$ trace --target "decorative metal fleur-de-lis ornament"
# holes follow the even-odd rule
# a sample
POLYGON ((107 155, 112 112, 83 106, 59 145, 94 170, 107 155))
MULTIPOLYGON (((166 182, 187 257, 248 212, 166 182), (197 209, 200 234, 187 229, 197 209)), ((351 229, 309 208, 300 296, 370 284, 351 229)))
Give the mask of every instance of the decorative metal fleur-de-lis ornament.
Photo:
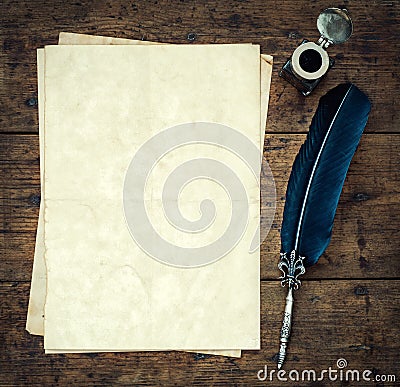
POLYGON ((283 275, 280 277, 282 286, 288 285, 288 294, 286 298, 286 303, 283 320, 283 323, 280 336, 280 347, 278 357, 278 370, 282 367, 286 355, 287 343, 288 343, 291 331, 291 327, 293 303, 293 290, 297 290, 300 286, 302 282, 297 278, 301 275, 305 273, 305 268, 303 262, 305 258, 301 256, 294 250, 290 253, 290 257, 286 252, 280 254, 280 261, 277 267, 282 271, 283 275))

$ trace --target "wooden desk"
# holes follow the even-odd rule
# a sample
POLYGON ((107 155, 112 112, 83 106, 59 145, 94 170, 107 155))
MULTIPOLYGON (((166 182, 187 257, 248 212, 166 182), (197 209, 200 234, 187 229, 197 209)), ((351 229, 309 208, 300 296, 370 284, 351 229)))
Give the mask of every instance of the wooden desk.
MULTIPOLYGON (((313 369, 318 372, 329 367, 335 368, 338 358, 345 358, 349 365, 343 369, 372 370, 374 375, 395 374, 400 381, 399 331, 400 321, 400 184, 400 163, 399 42, 400 5, 398 1, 344 1, 354 20, 354 34, 347 43, 328 49, 337 62, 328 76, 311 96, 305 98, 278 76, 279 69, 303 38, 317 40, 316 18, 320 11, 333 4, 328 1, 165 1, 36 1, 2 0, 0 7, 0 103, 1 230, 0 249, 0 385, 90 385, 94 384, 159 385, 215 385, 258 384, 257 372, 267 364, 269 370, 274 369, 285 294, 278 281, 279 234, 286 186, 294 156, 305 137, 320 96, 342 81, 352 81, 369 95, 373 108, 366 130, 349 171, 337 212, 332 241, 319 263, 304 276, 302 289, 296 295, 295 321, 285 369, 313 369), (261 285, 262 303, 262 351, 244 351, 241 359, 198 355, 180 352, 96 354, 43 355, 43 338, 30 335, 24 331, 40 197, 36 70, 36 48, 56 43, 60 31, 75 32, 176 43, 190 43, 187 37, 195 38, 192 44, 250 42, 261 45, 262 51, 274 55, 274 67, 268 123, 266 129, 265 154, 272 168, 277 184, 277 213, 272 229, 262 247, 261 285)), ((264 381, 266 385, 293 385, 279 380, 274 375, 274 381, 264 381)), ((317 385, 340 385, 339 381, 331 382, 326 378, 317 385)), ((394 385, 394 383, 360 382, 359 385, 394 385)))

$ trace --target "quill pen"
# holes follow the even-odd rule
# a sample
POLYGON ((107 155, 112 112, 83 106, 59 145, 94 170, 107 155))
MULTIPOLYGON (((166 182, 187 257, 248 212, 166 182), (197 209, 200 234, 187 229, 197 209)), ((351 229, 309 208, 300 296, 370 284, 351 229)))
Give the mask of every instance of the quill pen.
POLYGON ((366 95, 353 84, 348 83, 338 85, 321 98, 317 109, 310 126, 309 132, 295 159, 287 187, 285 205, 281 233, 281 249, 279 267, 283 274, 280 278, 282 286, 288 285, 288 292, 280 338, 280 347, 278 357, 278 370, 282 367, 286 355, 286 351, 291 329, 293 298, 293 290, 297 290, 301 283, 298 277, 305 272, 305 267, 314 265, 327 247, 330 241, 335 213, 346 175, 351 161, 365 127, 370 109, 370 103, 366 95))

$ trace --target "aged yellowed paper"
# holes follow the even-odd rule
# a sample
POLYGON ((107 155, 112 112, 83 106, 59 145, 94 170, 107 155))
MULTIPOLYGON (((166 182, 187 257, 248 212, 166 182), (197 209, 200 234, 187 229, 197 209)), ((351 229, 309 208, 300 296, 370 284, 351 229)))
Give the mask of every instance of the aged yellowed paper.
MULTIPOLYGON (((38 228, 38 232, 32 280, 32 284, 30 302, 30 307, 28 313, 27 328, 31 333, 43 335, 43 314, 46 280, 44 271, 45 269, 42 250, 43 240, 42 225, 42 213, 43 206, 41 206, 38 228)), ((150 42, 134 41, 123 39, 101 37, 77 34, 60 33, 60 44, 128 44, 151 44, 150 42)), ((261 70, 261 133, 262 133, 261 142, 263 142, 263 136, 264 128, 267 112, 272 62, 272 57, 266 55, 262 55, 261 70)), ((234 350, 232 351, 211 351, 210 353, 220 354, 230 356, 240 356, 240 350, 234 350)), ((43 62, 42 50, 38 50, 38 75, 41 75, 41 65, 43 62)), ((41 91, 44 78, 39 76, 39 100, 42 101, 42 95, 41 91)), ((39 122, 42 121, 43 114, 42 110, 44 105, 41 101, 39 104, 39 122)), ((43 139, 43 130, 40 130, 41 134, 40 138, 43 139)), ((43 147, 41 146, 41 154, 43 147)), ((41 159, 44 159, 42 154, 41 159)))
MULTIPOLYGON (((45 96, 45 224, 52 224, 45 232, 48 288, 45 315, 45 348, 50 349, 192 349, 259 348, 259 253, 248 254, 252 233, 245 234, 231 253, 216 263, 198 268, 184 269, 164 265, 152 259, 135 244, 124 222, 121 197, 124 177, 131 158, 142 144, 165 128, 185 122, 217 122, 241 131, 257 145, 260 141, 260 63, 258 47, 247 45, 225 46, 173 46, 119 47, 102 46, 46 47, 45 96), (241 288, 239 297, 233 286, 241 288), (71 280, 76 286, 71 289, 71 280)), ((259 191, 257 184, 249 183, 248 192, 254 219, 258 225, 259 191)), ((152 191, 143 199, 150 202, 150 213, 153 209, 152 191)), ((224 204, 219 193, 215 197, 224 204)))
POLYGON ((47 287, 47 276, 45 263, 44 224, 43 186, 44 178, 44 132, 43 134, 44 125, 44 49, 37 49, 37 75, 38 81, 39 137, 40 171, 41 191, 41 201, 39 213, 33 264, 29 303, 26 324, 26 328, 31 334, 40 335, 44 335, 44 309, 47 287))

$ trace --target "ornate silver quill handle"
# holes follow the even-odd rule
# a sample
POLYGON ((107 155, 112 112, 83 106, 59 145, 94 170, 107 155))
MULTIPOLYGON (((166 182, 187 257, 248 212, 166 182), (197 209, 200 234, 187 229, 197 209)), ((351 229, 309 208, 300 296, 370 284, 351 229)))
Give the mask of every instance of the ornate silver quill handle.
POLYGON ((280 336, 280 347, 278 355, 278 369, 281 369, 285 359, 287 347, 291 331, 293 302, 294 302, 293 294, 293 290, 297 290, 300 286, 302 282, 297 278, 301 275, 305 273, 305 268, 303 263, 304 257, 298 256, 300 255, 294 250, 290 253, 290 257, 286 252, 280 254, 280 261, 277 267, 282 271, 283 275, 280 277, 282 286, 288 285, 288 294, 286 298, 286 302, 282 326, 280 336))

